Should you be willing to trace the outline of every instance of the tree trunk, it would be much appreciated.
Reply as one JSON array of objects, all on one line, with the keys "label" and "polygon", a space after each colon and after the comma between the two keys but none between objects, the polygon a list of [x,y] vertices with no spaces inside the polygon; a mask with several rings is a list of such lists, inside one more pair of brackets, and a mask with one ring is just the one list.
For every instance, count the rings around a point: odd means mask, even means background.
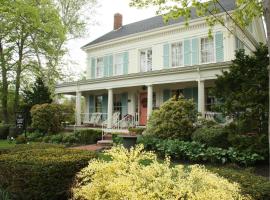
[{"label": "tree trunk", "polygon": [[18,108],[19,102],[19,98],[20,84],[22,68],[23,53],[24,43],[24,39],[22,38],[18,46],[19,51],[18,54],[19,58],[17,62],[16,76],[15,87],[14,106],[13,104],[14,113],[16,113]]},{"label": "tree trunk", "polygon": [[[270,53],[270,21],[270,0],[264,0],[263,4],[264,10],[264,15],[266,27],[267,34],[267,38],[268,54]],[[269,103],[268,123],[268,133],[269,151],[269,181],[270,179],[270,55],[269,58],[269,64],[268,68],[269,72]]]},{"label": "tree trunk", "polygon": [[9,122],[8,110],[7,106],[8,98],[8,89],[7,72],[6,64],[5,60],[3,47],[0,39],[0,62],[1,66],[2,84],[2,95],[1,102],[2,108],[4,124],[8,124]]}]

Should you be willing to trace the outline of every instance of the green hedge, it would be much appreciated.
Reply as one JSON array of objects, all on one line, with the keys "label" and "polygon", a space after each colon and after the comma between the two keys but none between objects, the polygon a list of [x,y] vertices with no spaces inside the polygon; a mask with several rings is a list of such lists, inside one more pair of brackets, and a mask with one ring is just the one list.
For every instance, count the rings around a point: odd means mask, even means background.
[{"label": "green hedge", "polygon": [[7,192],[11,194],[12,199],[25,200],[33,199],[46,200],[50,199],[51,200],[67,199],[71,196],[69,191],[75,174],[88,164],[89,160],[95,157],[95,154],[91,152],[67,149],[61,146],[38,143],[39,144],[23,145],[19,145],[0,156],[0,187],[5,188]]},{"label": "green hedge", "polygon": [[270,198],[270,182],[266,178],[259,176],[253,174],[248,171],[242,169],[238,170],[230,168],[224,167],[219,167],[207,166],[207,168],[211,171],[216,173],[232,182],[236,182],[240,184],[241,188],[243,194],[248,194],[255,200],[269,200]]},{"label": "green hedge", "polygon": [[198,162],[224,163],[234,163],[247,166],[247,165],[251,165],[256,163],[256,162],[264,160],[264,157],[252,152],[246,151],[247,152],[237,150],[232,148],[226,149],[219,148],[215,147],[208,147],[204,144],[202,144],[195,142],[189,142],[177,140],[165,140],[147,136],[143,136],[138,138],[138,143],[144,144],[145,148],[149,150],[153,150],[163,156],[168,155],[176,159],[180,159],[193,161]]},{"label": "green hedge", "polygon": [[11,126],[7,125],[0,125],[0,139],[7,139],[7,137],[9,134],[9,127]]}]

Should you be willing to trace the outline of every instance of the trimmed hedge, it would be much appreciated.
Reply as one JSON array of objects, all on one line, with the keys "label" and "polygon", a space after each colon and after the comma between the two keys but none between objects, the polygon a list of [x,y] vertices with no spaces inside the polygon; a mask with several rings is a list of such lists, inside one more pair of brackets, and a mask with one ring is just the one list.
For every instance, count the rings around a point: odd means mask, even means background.
[{"label": "trimmed hedge", "polygon": [[0,125],[0,139],[7,139],[7,137],[9,134],[9,127],[11,126],[7,125]]},{"label": "trimmed hedge", "polygon": [[247,166],[247,165],[251,165],[256,163],[256,162],[264,160],[264,157],[252,152],[248,151],[244,152],[245,151],[239,151],[233,148],[225,149],[214,147],[208,147],[204,144],[202,144],[195,142],[187,142],[179,140],[171,140],[169,139],[165,140],[147,136],[143,136],[138,138],[138,143],[144,144],[145,148],[149,150],[153,150],[163,156],[167,155],[173,158],[177,159],[188,160],[198,162],[224,163],[234,163]]},{"label": "trimmed hedge", "polygon": [[216,173],[232,182],[236,182],[240,184],[242,193],[250,195],[254,200],[269,200],[270,198],[270,182],[266,178],[252,174],[252,173],[246,170],[241,169],[239,170],[234,169],[225,167],[219,167],[207,166],[206,168],[215,173]]},{"label": "trimmed hedge", "polygon": [[19,145],[5,153],[0,156],[0,187],[5,188],[7,192],[11,194],[12,199],[25,200],[33,199],[46,200],[53,200],[68,199],[70,196],[70,188],[75,174],[88,164],[89,160],[95,157],[94,152],[76,150],[66,149],[61,146],[51,145],[39,143],[40,144],[23,145]]}]

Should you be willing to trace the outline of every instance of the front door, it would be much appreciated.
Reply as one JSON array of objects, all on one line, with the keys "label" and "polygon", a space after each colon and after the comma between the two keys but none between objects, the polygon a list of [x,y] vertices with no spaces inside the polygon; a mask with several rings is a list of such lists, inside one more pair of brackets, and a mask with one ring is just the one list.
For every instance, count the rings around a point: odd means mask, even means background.
[{"label": "front door", "polygon": [[140,117],[139,124],[144,126],[145,124],[146,126],[147,120],[147,94],[146,92],[144,93],[140,93]]}]

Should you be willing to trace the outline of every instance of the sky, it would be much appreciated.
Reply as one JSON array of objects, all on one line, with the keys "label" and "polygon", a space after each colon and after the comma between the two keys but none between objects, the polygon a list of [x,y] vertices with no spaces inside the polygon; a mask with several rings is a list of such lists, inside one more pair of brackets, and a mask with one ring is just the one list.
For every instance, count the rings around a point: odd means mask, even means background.
[{"label": "sky", "polygon": [[89,32],[87,36],[83,38],[78,39],[69,41],[67,45],[68,51],[67,59],[71,61],[68,65],[68,70],[78,77],[86,68],[86,54],[80,48],[84,45],[93,40],[99,37],[112,30],[113,29],[114,13],[121,13],[123,16],[123,25],[124,25],[152,17],[156,15],[155,9],[151,8],[145,9],[138,9],[133,7],[129,7],[129,0],[98,0],[100,6],[96,9],[96,13],[93,19],[98,23],[95,25],[90,25],[88,32]]}]

